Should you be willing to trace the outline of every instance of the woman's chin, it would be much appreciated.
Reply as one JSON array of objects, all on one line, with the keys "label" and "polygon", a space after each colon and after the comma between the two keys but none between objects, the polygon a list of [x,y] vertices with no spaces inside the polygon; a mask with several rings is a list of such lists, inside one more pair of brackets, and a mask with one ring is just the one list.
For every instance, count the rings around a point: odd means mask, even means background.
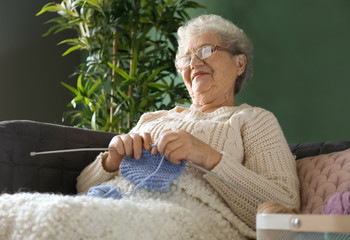
[{"label": "woman's chin", "polygon": [[192,92],[196,94],[204,94],[209,91],[210,91],[211,87],[212,89],[212,84],[210,82],[204,81],[193,81],[192,84]]}]

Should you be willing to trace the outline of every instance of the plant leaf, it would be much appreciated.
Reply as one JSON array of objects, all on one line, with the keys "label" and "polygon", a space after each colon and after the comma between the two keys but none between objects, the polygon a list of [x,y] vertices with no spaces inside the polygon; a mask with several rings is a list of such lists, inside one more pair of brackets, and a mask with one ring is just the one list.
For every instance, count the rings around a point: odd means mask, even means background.
[{"label": "plant leaf", "polygon": [[80,40],[76,38],[72,39],[67,39],[62,41],[57,44],[58,45],[62,45],[60,44],[67,43],[73,45],[79,44],[80,42]]},{"label": "plant leaf", "polygon": [[113,69],[121,76],[126,80],[130,80],[131,78],[125,71],[118,67],[113,65],[112,63],[108,62],[107,64]]},{"label": "plant leaf", "polygon": [[60,83],[76,95],[79,95],[78,91],[73,87],[63,82]]},{"label": "plant leaf", "polygon": [[158,83],[151,82],[147,84],[148,86],[156,88],[167,88],[167,86],[159,83]]},{"label": "plant leaf", "polygon": [[157,76],[159,73],[159,72],[169,67],[170,66],[160,66],[162,67],[158,67],[147,79],[147,81],[150,81],[154,79],[156,75]]},{"label": "plant leaf", "polygon": [[48,11],[51,12],[57,12],[61,10],[62,8],[63,7],[59,4],[52,2],[51,3],[47,3],[36,15],[37,16],[41,15],[43,13]]},{"label": "plant leaf", "polygon": [[65,56],[70,53],[76,50],[81,49],[81,47],[79,46],[74,46],[70,48],[63,53],[62,56]]},{"label": "plant leaf", "polygon": [[86,0],[84,1],[95,7],[99,8],[100,7],[97,1],[95,0]]},{"label": "plant leaf", "polygon": [[97,129],[96,118],[96,112],[94,112],[91,119],[91,126],[93,130],[99,130]]},{"label": "plant leaf", "polygon": [[99,83],[98,82],[94,83],[94,84],[88,91],[88,96],[90,97],[94,91],[99,85]]},{"label": "plant leaf", "polygon": [[77,82],[77,90],[78,88],[79,92],[84,93],[85,92],[83,87],[82,84],[82,75],[79,75]]},{"label": "plant leaf", "polygon": [[125,100],[129,100],[129,97],[123,92],[119,89],[118,88],[118,92]]}]

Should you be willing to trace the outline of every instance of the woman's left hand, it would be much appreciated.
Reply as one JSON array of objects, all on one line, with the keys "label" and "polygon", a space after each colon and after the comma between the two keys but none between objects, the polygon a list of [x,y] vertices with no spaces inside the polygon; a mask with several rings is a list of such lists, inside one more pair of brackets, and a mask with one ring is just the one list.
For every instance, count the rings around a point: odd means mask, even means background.
[{"label": "woman's left hand", "polygon": [[208,170],[212,169],[218,164],[221,159],[222,155],[210,146],[192,135],[182,130],[178,131],[168,132],[163,135],[156,141],[157,147],[153,147],[152,154],[156,154],[157,150],[163,155],[171,162],[176,164],[180,164],[182,160],[190,161]]}]

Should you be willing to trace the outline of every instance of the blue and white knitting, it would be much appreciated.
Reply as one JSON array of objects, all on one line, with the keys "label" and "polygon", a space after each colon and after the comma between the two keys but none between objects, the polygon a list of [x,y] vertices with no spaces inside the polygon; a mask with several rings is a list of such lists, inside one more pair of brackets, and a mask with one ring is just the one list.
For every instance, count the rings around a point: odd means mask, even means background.
[{"label": "blue and white knitting", "polygon": [[[126,174],[125,175],[121,174],[136,185],[131,197],[139,187],[146,189],[163,191],[168,189],[171,183],[179,176],[180,176],[185,166],[185,160],[179,165],[173,164],[169,162],[163,157],[159,153],[155,155],[151,155],[149,151],[144,151],[141,160],[136,160],[132,158],[124,158],[120,167],[126,169],[122,171]],[[131,196],[121,193],[121,188],[105,185],[100,185],[90,188],[87,195],[95,197],[120,199],[124,196]],[[242,186],[238,184],[228,181],[224,178],[208,170],[189,161],[187,163],[191,166],[203,172],[216,178],[224,183],[240,190],[266,203],[267,200],[251,192]],[[116,149],[102,148],[80,148],[76,149],[57,150],[40,152],[30,152],[30,156],[58,153],[82,151],[105,151],[114,150]],[[153,172],[150,170],[155,169]]]},{"label": "blue and white knitting", "polygon": [[[137,160],[131,157],[124,157],[124,158],[120,166],[120,171],[121,175],[136,185],[132,194],[131,193],[131,197],[139,187],[147,190],[166,191],[174,180],[180,176],[185,166],[185,161],[182,161],[181,164],[174,164],[170,162],[163,156],[159,153],[152,155],[150,151],[144,150],[141,159]],[[121,192],[119,187],[115,187],[103,185],[100,185],[93,187],[89,190],[87,195],[95,197],[108,198],[120,199],[124,196]]]}]

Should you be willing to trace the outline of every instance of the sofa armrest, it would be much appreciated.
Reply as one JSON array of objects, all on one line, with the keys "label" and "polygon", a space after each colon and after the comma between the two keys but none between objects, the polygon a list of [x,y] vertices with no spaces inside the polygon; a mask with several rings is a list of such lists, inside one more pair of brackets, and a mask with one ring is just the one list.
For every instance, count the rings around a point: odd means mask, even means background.
[{"label": "sofa armrest", "polygon": [[0,192],[5,192],[12,193],[20,191],[54,192],[54,193],[75,194],[76,178],[84,167],[85,167],[94,160],[98,153],[96,152],[80,152],[64,153],[45,155],[30,156],[30,152],[35,151],[47,151],[61,149],[84,148],[92,148],[107,147],[111,139],[116,134],[59,125],[21,120],[5,121],[0,122]]}]

